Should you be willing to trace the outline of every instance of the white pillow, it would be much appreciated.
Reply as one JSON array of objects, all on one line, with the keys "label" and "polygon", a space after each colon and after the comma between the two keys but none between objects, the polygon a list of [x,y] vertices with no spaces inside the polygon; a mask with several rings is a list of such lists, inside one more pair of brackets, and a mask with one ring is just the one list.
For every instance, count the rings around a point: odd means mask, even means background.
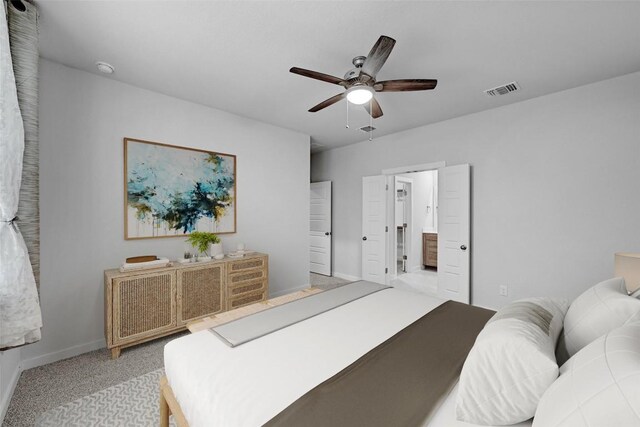
[{"label": "white pillow", "polygon": [[571,305],[565,317],[564,324],[563,340],[569,357],[574,355],[581,349],[601,336],[619,327],[636,319],[640,319],[640,299],[628,296],[626,286],[623,278],[614,278],[602,282],[589,289],[579,296]]},{"label": "white pillow", "polygon": [[514,302],[499,310],[480,333],[464,364],[460,378],[456,404],[456,415],[458,420],[478,424],[508,425],[518,423],[529,419],[533,416],[539,400],[548,387],[555,381],[559,373],[554,352],[568,306],[566,301],[547,298],[529,298]]},{"label": "white pillow", "polygon": [[534,418],[533,427],[615,427],[640,426],[640,323],[634,323],[616,329],[586,346],[568,361],[560,370],[560,376],[542,397]]}]

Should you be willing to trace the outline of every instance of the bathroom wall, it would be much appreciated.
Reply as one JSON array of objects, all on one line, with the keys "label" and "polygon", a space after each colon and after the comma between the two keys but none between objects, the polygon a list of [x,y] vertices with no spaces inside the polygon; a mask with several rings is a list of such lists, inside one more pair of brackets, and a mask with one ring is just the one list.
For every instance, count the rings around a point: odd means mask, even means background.
[{"label": "bathroom wall", "polygon": [[401,175],[402,177],[411,179],[413,181],[412,188],[412,204],[411,244],[408,268],[409,272],[422,269],[422,232],[436,232],[435,214],[435,210],[436,191],[434,187],[437,186],[437,171],[426,171]]}]

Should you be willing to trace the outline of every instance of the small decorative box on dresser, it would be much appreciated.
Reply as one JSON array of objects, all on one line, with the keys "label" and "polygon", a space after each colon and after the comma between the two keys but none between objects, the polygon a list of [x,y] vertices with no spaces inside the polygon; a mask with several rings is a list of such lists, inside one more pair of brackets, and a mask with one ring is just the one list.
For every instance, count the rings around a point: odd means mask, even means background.
[{"label": "small decorative box on dresser", "polygon": [[113,359],[120,355],[121,349],[184,330],[187,324],[195,320],[268,299],[268,258],[266,254],[254,253],[238,259],[228,258],[221,260],[198,263],[178,264],[163,268],[122,272],[118,269],[105,270],[105,334],[107,346],[111,350]]}]

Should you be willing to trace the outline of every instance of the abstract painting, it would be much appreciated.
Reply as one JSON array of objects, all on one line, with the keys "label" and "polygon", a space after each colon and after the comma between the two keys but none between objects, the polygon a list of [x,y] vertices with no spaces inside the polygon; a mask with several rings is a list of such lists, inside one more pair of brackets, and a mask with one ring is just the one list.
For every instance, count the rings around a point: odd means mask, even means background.
[{"label": "abstract painting", "polygon": [[206,231],[216,233],[234,233],[236,226],[236,157],[232,155],[125,138],[124,142],[125,214],[125,239],[135,239],[164,237],[185,236],[194,231]]}]

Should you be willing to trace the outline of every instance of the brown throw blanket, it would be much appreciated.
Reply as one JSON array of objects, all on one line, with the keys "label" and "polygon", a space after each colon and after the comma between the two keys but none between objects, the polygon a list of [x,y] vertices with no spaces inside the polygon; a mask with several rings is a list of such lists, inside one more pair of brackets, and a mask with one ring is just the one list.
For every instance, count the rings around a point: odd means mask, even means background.
[{"label": "brown throw blanket", "polygon": [[456,383],[467,355],[480,331],[494,313],[493,311],[456,302],[448,301],[430,312],[369,352],[337,374],[315,387],[269,421],[265,426],[303,426],[307,427],[324,426],[334,427],[419,426],[436,410],[438,405]]}]

